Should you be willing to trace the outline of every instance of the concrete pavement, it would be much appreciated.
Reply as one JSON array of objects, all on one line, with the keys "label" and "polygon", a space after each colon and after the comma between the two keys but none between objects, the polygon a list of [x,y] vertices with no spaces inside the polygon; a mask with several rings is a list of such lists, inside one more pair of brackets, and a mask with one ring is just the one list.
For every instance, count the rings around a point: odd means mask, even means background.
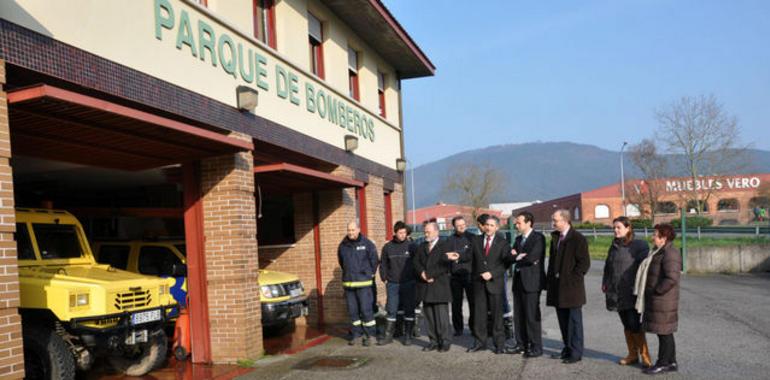
[{"label": "concrete pavement", "polygon": [[[561,349],[561,339],[554,310],[543,306],[543,326],[546,355],[540,358],[525,360],[519,355],[495,355],[488,351],[474,354],[465,353],[465,349],[472,344],[472,338],[467,334],[457,339],[449,353],[420,352],[427,339],[424,335],[416,345],[405,347],[398,343],[383,347],[349,347],[343,339],[335,338],[325,344],[292,356],[267,357],[257,362],[256,370],[240,379],[432,379],[449,379],[474,378],[497,379],[543,378],[570,379],[647,378],[637,366],[627,367],[615,364],[626,353],[622,326],[616,313],[606,311],[600,287],[602,263],[594,261],[586,280],[588,303],[583,309],[586,350],[583,362],[567,366],[547,356]],[[732,275],[684,276],[682,283],[679,330],[675,335],[680,372],[656,377],[666,378],[729,379],[770,379],[770,274],[754,275]],[[359,358],[363,364],[353,369],[298,369],[303,363],[321,358],[333,359],[338,356]],[[657,336],[647,334],[654,362],[657,354]]]}]

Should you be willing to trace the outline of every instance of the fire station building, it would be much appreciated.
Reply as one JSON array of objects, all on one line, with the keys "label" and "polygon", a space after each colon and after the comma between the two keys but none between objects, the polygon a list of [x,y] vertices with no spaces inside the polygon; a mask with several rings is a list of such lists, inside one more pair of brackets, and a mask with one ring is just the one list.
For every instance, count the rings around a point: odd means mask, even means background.
[{"label": "fire station building", "polygon": [[[701,193],[701,200],[705,199],[702,215],[713,220],[713,225],[744,225],[755,221],[755,209],[769,209],[770,201],[762,192],[770,183],[770,172],[760,174],[741,174],[732,176],[704,177],[696,181],[683,177],[661,179],[653,188],[659,194],[656,215],[656,222],[665,222],[680,217],[682,208],[689,214],[695,214],[697,207],[696,201],[689,199],[694,191]],[[648,194],[650,188],[642,181],[633,179],[626,181],[625,206],[621,184],[617,183],[592,190],[550,200],[514,210],[513,215],[526,210],[533,213],[538,224],[550,223],[551,214],[557,209],[562,208],[571,210],[573,222],[589,222],[610,225],[613,219],[624,214],[632,218],[649,217],[649,206],[642,204],[640,194]]]},{"label": "fire station building", "polygon": [[68,210],[80,219],[91,237],[180,236],[186,242],[193,362],[231,362],[263,353],[258,274],[260,267],[299,275],[310,298],[309,324],[339,323],[347,320],[336,253],[348,221],[359,219],[363,233],[381,247],[389,237],[393,222],[404,218],[403,176],[404,162],[401,80],[434,75],[434,66],[380,0],[203,0],[72,1],[14,0],[0,3],[0,378],[21,377],[23,362],[14,212],[14,207],[49,207]]}]

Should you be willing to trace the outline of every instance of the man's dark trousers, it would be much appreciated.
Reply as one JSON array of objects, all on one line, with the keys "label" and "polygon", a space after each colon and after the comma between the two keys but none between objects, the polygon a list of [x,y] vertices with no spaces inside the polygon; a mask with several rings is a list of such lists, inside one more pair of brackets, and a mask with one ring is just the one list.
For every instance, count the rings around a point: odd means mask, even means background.
[{"label": "man's dark trousers", "polygon": [[376,323],[372,308],[372,304],[373,296],[371,287],[367,287],[349,288],[345,288],[345,296],[348,310],[352,325],[352,336],[354,339],[360,337],[365,333],[368,337],[376,337]]},{"label": "man's dark trousers", "polygon": [[462,332],[464,328],[463,313],[463,292],[468,300],[470,314],[468,323],[469,329],[472,329],[474,312],[473,293],[473,286],[470,273],[464,273],[460,274],[452,274],[450,284],[452,295],[452,324],[455,332]]},{"label": "man's dark trousers", "polygon": [[522,276],[518,273],[514,276],[513,299],[515,332],[517,345],[536,353],[542,353],[542,341],[541,318],[539,303],[540,295],[540,291],[534,292],[526,292],[522,283]]},{"label": "man's dark trousers", "polygon": [[423,312],[428,325],[428,335],[431,343],[438,345],[446,346],[451,343],[452,339],[450,331],[449,310],[447,303],[424,303]]},{"label": "man's dark trousers", "polygon": [[487,326],[487,313],[491,314],[493,326],[492,327],[493,339],[495,347],[501,349],[504,347],[505,339],[505,334],[503,322],[503,294],[494,294],[486,291],[485,283],[480,280],[474,282],[474,314],[473,335],[480,344],[486,345],[488,333]]},{"label": "man's dark trousers", "polygon": [[574,359],[582,359],[584,346],[583,328],[582,321],[582,307],[570,308],[558,308],[557,306],[556,311],[564,345],[564,350],[561,354]]}]

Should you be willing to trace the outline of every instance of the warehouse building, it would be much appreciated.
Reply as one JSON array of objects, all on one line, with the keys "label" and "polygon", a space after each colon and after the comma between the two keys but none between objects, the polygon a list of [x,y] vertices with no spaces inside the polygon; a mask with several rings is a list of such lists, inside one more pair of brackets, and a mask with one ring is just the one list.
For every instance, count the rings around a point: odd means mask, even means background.
[{"label": "warehouse building", "polygon": [[358,218],[364,233],[380,247],[388,240],[393,222],[404,217],[403,177],[404,161],[401,80],[434,75],[435,67],[379,0],[207,0],[69,1],[18,0],[0,2],[0,242],[0,316],[1,378],[23,377],[23,364],[14,207],[51,207],[70,211],[84,223],[90,239],[178,236],[186,242],[193,362],[228,362],[257,357],[263,352],[258,271],[261,267],[299,275],[310,298],[309,324],[322,325],[347,321],[335,251],[349,221]]},{"label": "warehouse building", "polygon": [[[697,181],[687,178],[680,177],[660,179],[652,188],[659,194],[655,216],[657,222],[665,222],[680,217],[682,208],[689,215],[695,214],[697,209],[697,201],[690,199],[696,188],[699,193],[703,206],[703,216],[713,219],[713,225],[744,225],[757,221],[757,211],[770,208],[770,200],[766,194],[770,180],[770,173],[761,173],[714,177],[703,177]],[[650,186],[641,180],[631,179],[626,181],[625,203],[621,183],[614,184],[583,192],[545,201],[525,207],[512,210],[513,214],[524,211],[532,212],[539,224],[548,224],[553,212],[560,208],[571,210],[574,223],[589,222],[610,225],[614,218],[625,215],[632,218],[649,218],[650,212],[646,199]]]}]

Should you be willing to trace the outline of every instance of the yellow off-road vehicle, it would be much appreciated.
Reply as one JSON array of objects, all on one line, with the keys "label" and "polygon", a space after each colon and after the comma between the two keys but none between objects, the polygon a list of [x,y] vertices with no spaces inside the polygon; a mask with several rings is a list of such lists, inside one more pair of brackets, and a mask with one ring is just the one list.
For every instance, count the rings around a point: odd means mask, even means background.
[{"label": "yellow off-road vehicle", "polygon": [[[147,275],[152,275],[175,279],[170,292],[175,298],[179,305],[186,305],[187,288],[185,274],[181,273],[174,274],[172,269],[179,264],[186,264],[185,242],[173,240],[163,241],[102,241],[94,243],[93,249],[98,262],[111,265],[113,267]],[[296,275],[279,271],[260,270],[258,282],[260,286],[262,315],[262,324],[267,327],[276,327],[290,323],[295,318],[308,315],[308,302],[303,285]]]},{"label": "yellow off-road vehicle", "polygon": [[76,370],[88,370],[97,358],[108,358],[114,367],[128,375],[137,376],[144,375],[164,362],[167,351],[167,338],[163,329],[169,313],[177,305],[170,292],[174,280],[140,275],[96,263],[81,225],[75,217],[66,211],[42,209],[20,209],[16,210],[20,298],[26,375],[28,379],[74,379]]}]

